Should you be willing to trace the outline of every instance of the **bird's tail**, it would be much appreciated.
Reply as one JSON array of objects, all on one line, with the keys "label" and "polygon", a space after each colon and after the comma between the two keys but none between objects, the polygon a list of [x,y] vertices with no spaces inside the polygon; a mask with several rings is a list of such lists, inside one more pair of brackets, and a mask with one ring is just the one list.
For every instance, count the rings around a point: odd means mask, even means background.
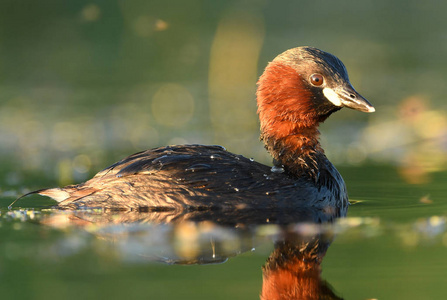
[{"label": "bird's tail", "polygon": [[8,207],[8,209],[11,209],[14,204],[19,200],[23,198],[32,194],[37,194],[50,197],[58,202],[60,202],[70,197],[69,193],[63,189],[59,188],[52,188],[50,189],[41,189],[29,192],[15,199]]}]

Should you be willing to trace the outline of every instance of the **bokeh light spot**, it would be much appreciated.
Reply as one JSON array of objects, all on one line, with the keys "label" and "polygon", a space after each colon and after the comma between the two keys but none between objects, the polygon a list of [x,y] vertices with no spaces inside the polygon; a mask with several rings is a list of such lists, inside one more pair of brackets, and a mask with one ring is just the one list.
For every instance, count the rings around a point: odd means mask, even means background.
[{"label": "bokeh light spot", "polygon": [[169,25],[166,21],[150,16],[144,15],[143,16],[139,16],[133,23],[133,28],[136,35],[142,37],[148,37],[157,31],[163,31],[167,29],[168,29]]},{"label": "bokeh light spot", "polygon": [[98,5],[94,4],[88,4],[82,9],[81,13],[81,17],[83,21],[88,22],[93,22],[98,20],[101,16],[101,10]]},{"label": "bokeh light spot", "polygon": [[90,157],[84,154],[82,154],[75,157],[72,164],[75,171],[81,173],[86,173],[90,170],[91,166],[91,161]]}]

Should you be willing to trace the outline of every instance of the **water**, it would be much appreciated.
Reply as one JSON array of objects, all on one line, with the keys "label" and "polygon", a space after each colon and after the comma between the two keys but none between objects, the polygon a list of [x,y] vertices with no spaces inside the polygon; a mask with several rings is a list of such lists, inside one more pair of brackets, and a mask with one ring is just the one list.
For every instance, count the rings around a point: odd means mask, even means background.
[{"label": "water", "polygon": [[[445,284],[447,262],[444,258],[447,247],[447,206],[444,201],[446,172],[437,173],[431,183],[417,186],[405,184],[392,167],[369,167],[341,168],[353,196],[347,217],[330,224],[316,225],[299,222],[301,217],[283,213],[279,215],[272,212],[237,215],[229,213],[224,217],[202,213],[180,216],[170,212],[131,214],[105,214],[100,211],[61,212],[45,209],[2,210],[0,222],[2,241],[0,245],[1,284],[4,297],[19,299],[44,299],[50,295],[69,299],[81,296],[92,299],[104,294],[113,299],[124,297],[164,299],[175,299],[181,297],[187,299],[257,299],[263,287],[276,280],[283,269],[293,270],[296,282],[308,282],[308,290],[323,285],[330,289],[319,289],[347,299],[388,299],[393,298],[420,299],[441,299],[446,292]],[[22,200],[22,208],[46,200],[37,196]],[[270,277],[266,278],[266,262],[269,255],[272,266],[281,265],[284,269],[271,268]],[[285,251],[280,262],[275,262],[278,252]],[[11,197],[2,197],[0,202],[6,204]],[[310,271],[300,274],[300,267]]]},{"label": "water", "polygon": [[[282,243],[289,245],[289,252],[297,256],[304,242],[319,244],[318,261],[308,257],[306,266],[313,271],[312,282],[345,299],[444,299],[446,294],[447,206],[446,104],[445,61],[447,49],[445,3],[440,1],[354,1],[326,3],[291,1],[172,1],[165,3],[150,1],[107,1],[62,3],[24,0],[1,2],[0,11],[0,286],[3,299],[120,299],[258,299],[265,281],[262,268]],[[72,215],[44,209],[55,203],[43,197],[32,196],[20,200],[11,212],[6,208],[18,196],[35,189],[76,183],[86,180],[98,171],[129,154],[160,145],[184,143],[221,144],[231,151],[264,163],[272,161],[260,143],[254,96],[256,79],[268,61],[284,50],[301,45],[315,46],[339,56],[346,65],[354,87],[376,107],[376,113],[369,115],[342,109],[321,126],[323,148],[345,178],[352,204],[346,218],[321,226],[297,223],[300,219],[267,215],[241,216],[232,225],[228,215],[224,218],[196,217],[187,221],[186,217],[165,214],[104,215],[96,211]],[[290,225],[281,227],[276,224],[285,218]],[[303,267],[296,262],[291,269]]]}]

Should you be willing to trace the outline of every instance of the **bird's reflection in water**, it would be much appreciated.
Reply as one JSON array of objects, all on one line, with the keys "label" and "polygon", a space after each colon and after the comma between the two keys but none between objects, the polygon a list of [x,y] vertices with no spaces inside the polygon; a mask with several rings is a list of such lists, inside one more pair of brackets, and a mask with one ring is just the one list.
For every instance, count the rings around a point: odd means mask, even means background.
[{"label": "bird's reflection in water", "polygon": [[341,215],[347,212],[304,209],[286,212],[258,211],[197,211],[185,213],[168,212],[126,213],[109,213],[90,211],[55,212],[42,219],[42,223],[53,227],[73,226],[80,227],[109,242],[122,260],[139,261],[159,261],[170,264],[200,264],[221,263],[241,253],[249,251],[267,240],[274,242],[274,249],[262,268],[263,280],[260,299],[341,299],[332,290],[329,284],[321,278],[321,263],[334,236],[332,222]]},{"label": "bird's reflection in water", "polygon": [[274,250],[270,255],[263,267],[263,282],[261,295],[261,299],[269,300],[282,299],[342,299],[333,292],[329,284],[320,278],[321,270],[321,263],[332,240],[332,235],[322,230],[318,230],[313,233],[307,232],[300,232],[292,229],[283,231],[283,238],[276,241]]}]

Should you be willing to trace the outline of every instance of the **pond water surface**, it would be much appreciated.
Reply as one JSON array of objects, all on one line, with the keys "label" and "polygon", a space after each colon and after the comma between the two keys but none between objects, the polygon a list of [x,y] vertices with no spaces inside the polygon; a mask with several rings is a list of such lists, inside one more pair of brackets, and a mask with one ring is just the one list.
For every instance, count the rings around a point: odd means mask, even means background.
[{"label": "pond water surface", "polygon": [[[299,213],[288,212],[228,212],[224,214],[199,212],[180,215],[170,212],[106,214],[100,211],[61,212],[49,209],[26,209],[30,204],[47,203],[41,196],[23,200],[22,209],[2,210],[0,222],[0,270],[2,294],[5,299],[46,299],[50,296],[66,299],[128,298],[143,299],[258,299],[261,295],[268,299],[442,299],[446,293],[447,263],[445,259],[447,248],[447,206],[444,201],[447,191],[445,184],[447,173],[437,173],[430,184],[414,185],[405,184],[391,167],[366,167],[341,169],[353,195],[347,217],[323,223],[313,223]],[[6,207],[12,197],[1,197],[2,207]]]}]

